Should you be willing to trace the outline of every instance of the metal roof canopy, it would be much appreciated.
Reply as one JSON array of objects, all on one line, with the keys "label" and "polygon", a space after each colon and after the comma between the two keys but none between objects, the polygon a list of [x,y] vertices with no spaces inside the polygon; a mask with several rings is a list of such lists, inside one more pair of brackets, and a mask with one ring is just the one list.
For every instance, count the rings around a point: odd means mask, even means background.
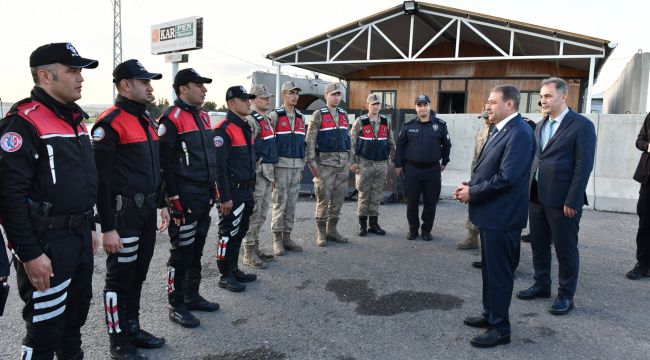
[{"label": "metal roof canopy", "polygon": [[[280,93],[281,66],[293,66],[341,78],[353,72],[364,70],[376,64],[423,62],[451,62],[513,60],[549,60],[561,65],[589,71],[589,77],[585,110],[591,108],[591,92],[595,78],[615,46],[610,41],[554,29],[433,4],[407,1],[400,5],[268,54],[267,58],[274,61],[277,68],[276,93]],[[450,53],[439,57],[429,57],[426,51],[444,43],[455,45]],[[463,43],[485,45],[485,53],[479,56],[464,54]],[[415,12],[405,11],[408,5],[415,7]],[[276,106],[280,99],[276,96]]]}]

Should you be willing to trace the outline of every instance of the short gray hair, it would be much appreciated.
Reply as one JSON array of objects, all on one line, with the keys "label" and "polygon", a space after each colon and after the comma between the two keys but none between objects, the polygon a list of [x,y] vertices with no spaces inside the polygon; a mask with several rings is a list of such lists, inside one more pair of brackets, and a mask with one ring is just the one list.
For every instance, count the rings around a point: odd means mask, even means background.
[{"label": "short gray hair", "polygon": [[505,85],[500,85],[493,88],[491,92],[498,92],[502,93],[502,98],[504,102],[511,100],[514,101],[515,110],[518,110],[520,104],[521,98],[520,92],[518,88],[513,85],[507,84]]},{"label": "short gray hair", "polygon": [[31,68],[31,73],[33,80],[36,85],[39,85],[38,71],[41,70],[45,70],[53,74],[53,80],[58,80],[55,64],[45,64],[47,65],[42,65],[34,67]]},{"label": "short gray hair", "polygon": [[546,85],[553,84],[554,84],[557,91],[562,93],[564,94],[568,94],[568,85],[566,81],[560,78],[556,77],[549,77],[551,78],[544,79],[541,83],[540,88]]}]

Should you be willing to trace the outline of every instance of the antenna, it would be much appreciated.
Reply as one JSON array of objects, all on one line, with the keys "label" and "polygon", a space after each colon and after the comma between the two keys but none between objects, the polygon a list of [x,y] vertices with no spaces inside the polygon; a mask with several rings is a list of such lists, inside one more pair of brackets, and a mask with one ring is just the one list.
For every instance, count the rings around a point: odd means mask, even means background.
[{"label": "antenna", "polygon": [[[122,62],[122,43],[121,20],[121,0],[112,0],[113,6],[114,21],[113,32],[113,69]],[[116,90],[113,86],[113,99],[115,99],[116,93],[115,95]]]}]

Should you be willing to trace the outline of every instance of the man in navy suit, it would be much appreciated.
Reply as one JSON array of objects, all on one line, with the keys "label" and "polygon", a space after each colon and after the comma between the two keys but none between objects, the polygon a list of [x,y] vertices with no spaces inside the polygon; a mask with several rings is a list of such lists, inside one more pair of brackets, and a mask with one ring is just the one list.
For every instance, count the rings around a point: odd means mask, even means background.
[{"label": "man in navy suit", "polygon": [[529,289],[518,292],[517,297],[524,300],[539,298],[549,298],[551,294],[551,244],[554,245],[559,265],[559,286],[557,298],[549,310],[551,314],[560,315],[568,313],[574,307],[573,298],[576,290],[579,268],[578,234],[582,208],[586,201],[585,190],[593,167],[596,142],[596,136],[594,126],[591,121],[568,108],[566,104],[568,89],[567,83],[559,78],[550,78],[542,81],[540,95],[544,117],[535,130],[536,148],[535,157],[531,170],[531,183],[529,212],[535,283]]},{"label": "man in navy suit", "polygon": [[525,123],[517,111],[520,101],[519,89],[511,85],[502,85],[494,88],[490,94],[488,105],[489,120],[495,124],[473,170],[474,174],[469,183],[464,182],[456,188],[454,194],[456,199],[464,203],[469,203],[469,213],[471,221],[479,228],[481,241],[483,289],[482,293],[483,313],[477,317],[468,317],[463,321],[468,326],[488,329],[485,333],[472,339],[471,344],[476,347],[492,347],[510,342],[509,308],[513,289],[514,273],[520,250],[520,238],[522,229],[526,227],[529,190],[530,167],[534,154],[534,137],[530,126]]}]

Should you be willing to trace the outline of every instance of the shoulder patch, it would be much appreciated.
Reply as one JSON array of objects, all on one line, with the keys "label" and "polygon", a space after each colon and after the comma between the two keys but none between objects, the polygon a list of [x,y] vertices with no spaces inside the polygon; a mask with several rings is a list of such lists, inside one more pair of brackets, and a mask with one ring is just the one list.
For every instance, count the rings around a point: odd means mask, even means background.
[{"label": "shoulder patch", "polygon": [[159,137],[161,137],[165,135],[167,130],[165,125],[161,123],[162,124],[159,124],[157,133]]},{"label": "shoulder patch", "polygon": [[0,139],[0,146],[3,151],[11,153],[16,151],[20,149],[23,143],[21,135],[17,133],[13,132],[6,132]]},{"label": "shoulder patch", "polygon": [[92,140],[96,142],[99,141],[103,140],[106,134],[105,135],[105,130],[100,126],[98,126],[93,130],[92,135]]},{"label": "shoulder patch", "polygon": [[214,146],[218,148],[222,146],[223,146],[224,142],[224,138],[218,135],[213,138]]},{"label": "shoulder patch", "polygon": [[445,124],[447,123],[443,120],[439,118],[436,118],[440,123]]}]

